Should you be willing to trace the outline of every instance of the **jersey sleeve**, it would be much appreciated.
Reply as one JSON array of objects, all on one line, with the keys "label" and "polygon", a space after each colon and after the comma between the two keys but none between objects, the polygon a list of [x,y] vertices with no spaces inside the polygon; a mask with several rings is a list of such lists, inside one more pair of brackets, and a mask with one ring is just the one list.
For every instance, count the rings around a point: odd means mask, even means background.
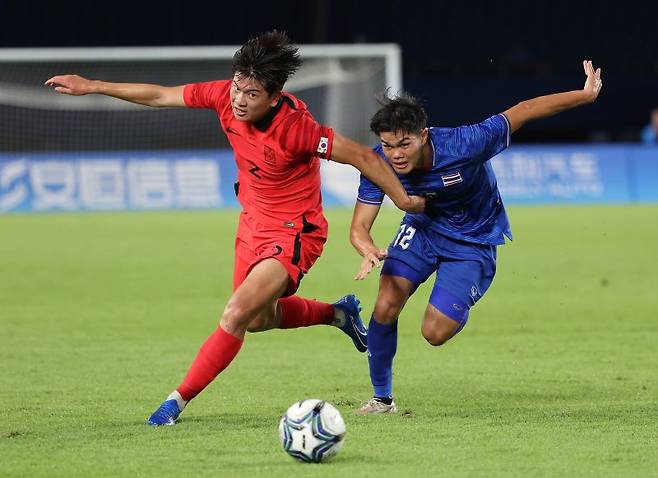
[{"label": "jersey sleeve", "polygon": [[[376,205],[381,205],[385,195],[382,189],[375,184],[362,174],[360,176],[360,182],[358,190],[357,200],[362,203]],[[375,148],[375,152],[379,154],[378,148]]]},{"label": "jersey sleeve", "polygon": [[221,80],[215,81],[187,84],[184,88],[184,99],[185,103],[188,108],[205,108],[218,110],[228,99],[228,90],[230,87],[230,80]]},{"label": "jersey sleeve", "polygon": [[455,158],[462,158],[459,162],[468,163],[483,163],[490,159],[505,149],[510,145],[510,127],[508,119],[501,113],[488,118],[477,124],[458,127],[453,130],[451,145],[452,152]]},{"label": "jersey sleeve", "polygon": [[284,135],[283,139],[284,147],[289,154],[294,157],[319,157],[323,159],[329,159],[331,155],[334,136],[334,132],[332,128],[321,125],[307,112],[304,111],[292,117],[282,125]]}]

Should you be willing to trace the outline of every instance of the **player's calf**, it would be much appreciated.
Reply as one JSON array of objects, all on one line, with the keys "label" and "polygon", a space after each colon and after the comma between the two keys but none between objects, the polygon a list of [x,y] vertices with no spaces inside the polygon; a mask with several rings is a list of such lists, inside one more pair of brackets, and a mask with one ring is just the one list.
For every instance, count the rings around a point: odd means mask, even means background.
[{"label": "player's calf", "polygon": [[280,325],[280,318],[277,317],[277,304],[275,301],[271,307],[267,307],[252,319],[247,327],[247,331],[251,333],[267,331],[276,328]]}]

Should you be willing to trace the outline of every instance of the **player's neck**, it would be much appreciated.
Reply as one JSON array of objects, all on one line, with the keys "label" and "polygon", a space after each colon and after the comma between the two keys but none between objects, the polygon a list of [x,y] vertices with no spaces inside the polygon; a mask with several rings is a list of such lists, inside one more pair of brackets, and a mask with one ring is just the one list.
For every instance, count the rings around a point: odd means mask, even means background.
[{"label": "player's neck", "polygon": [[263,131],[269,127],[272,122],[273,122],[274,118],[281,108],[283,104],[283,99],[284,98],[280,97],[276,105],[268,109],[265,113],[258,121],[252,122],[252,125],[257,129]]},{"label": "player's neck", "polygon": [[422,162],[421,162],[423,170],[429,170],[432,168],[433,164],[434,149],[429,137],[426,143],[422,149]]}]

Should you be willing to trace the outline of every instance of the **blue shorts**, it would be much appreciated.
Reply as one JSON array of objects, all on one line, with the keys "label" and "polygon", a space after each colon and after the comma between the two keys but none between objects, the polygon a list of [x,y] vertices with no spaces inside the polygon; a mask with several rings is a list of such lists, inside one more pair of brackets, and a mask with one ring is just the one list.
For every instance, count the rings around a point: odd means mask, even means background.
[{"label": "blue shorts", "polygon": [[402,222],[395,238],[389,246],[387,258],[382,269],[382,274],[400,276],[410,280],[414,286],[412,293],[436,271],[436,278],[429,302],[444,314],[460,323],[460,330],[464,326],[468,316],[468,311],[484,294],[492,283],[496,270],[496,246],[463,242],[449,238],[423,226],[408,220]]}]

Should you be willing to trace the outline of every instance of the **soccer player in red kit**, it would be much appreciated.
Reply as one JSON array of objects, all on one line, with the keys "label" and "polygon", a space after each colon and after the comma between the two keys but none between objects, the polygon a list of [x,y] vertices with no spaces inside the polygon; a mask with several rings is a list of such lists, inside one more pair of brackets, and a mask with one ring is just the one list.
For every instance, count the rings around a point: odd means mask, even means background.
[{"label": "soccer player in red kit", "polygon": [[173,425],[184,407],[228,366],[240,350],[246,331],[254,332],[278,328],[292,328],[323,324],[336,325],[350,337],[360,352],[367,350],[367,332],[359,316],[359,301],[351,294],[332,304],[294,296],[300,281],[320,255],[327,237],[327,224],[321,207],[319,158],[353,165],[383,190],[400,209],[418,213],[424,209],[424,198],[408,196],[389,165],[369,148],[354,142],[315,121],[303,102],[282,90],[286,80],[302,65],[298,52],[283,32],[273,31],[248,40],[233,56],[233,79],[170,87],[148,84],[112,83],[87,79],[76,75],[60,75],[47,80],[45,84],[54,87],[57,92],[70,95],[101,94],[148,106],[203,108],[215,110],[234,151],[238,170],[236,193],[242,206],[235,245],[234,290],[223,312],[219,325],[202,346],[183,381],[148,419],[150,425]]}]

